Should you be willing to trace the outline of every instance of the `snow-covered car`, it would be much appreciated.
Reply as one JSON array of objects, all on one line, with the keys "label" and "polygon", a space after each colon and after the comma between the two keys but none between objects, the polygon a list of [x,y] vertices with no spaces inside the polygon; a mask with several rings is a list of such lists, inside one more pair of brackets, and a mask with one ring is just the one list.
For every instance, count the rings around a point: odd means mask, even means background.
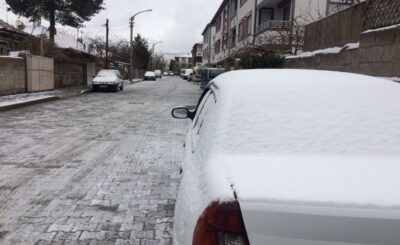
[{"label": "snow-covered car", "polygon": [[168,72],[164,72],[163,75],[165,76],[169,76]]},{"label": "snow-covered car", "polygon": [[192,73],[193,75],[193,70],[191,69],[185,69],[185,71],[182,77],[184,80],[189,80],[190,82],[191,78]]},{"label": "snow-covered car", "polygon": [[162,78],[162,71],[160,70],[155,70],[154,72],[157,78]]},{"label": "snow-covered car", "polygon": [[170,76],[174,76],[174,72],[171,71],[167,74]]},{"label": "snow-covered car", "polygon": [[92,84],[92,89],[93,91],[102,90],[111,90],[115,91],[122,90],[124,89],[124,85],[122,77],[119,71],[117,70],[100,70],[95,78],[93,79]]},{"label": "snow-covered car", "polygon": [[188,107],[175,108],[171,113],[176,119],[192,118],[186,140],[181,182],[176,203],[173,234],[175,245],[231,244],[274,245],[292,244],[301,245],[400,244],[400,84],[388,80],[355,74],[323,71],[283,70],[252,70],[228,72],[220,75],[208,84],[195,110]]},{"label": "snow-covered car", "polygon": [[156,81],[156,76],[155,72],[149,71],[147,71],[144,76],[144,80],[146,81],[147,80]]}]

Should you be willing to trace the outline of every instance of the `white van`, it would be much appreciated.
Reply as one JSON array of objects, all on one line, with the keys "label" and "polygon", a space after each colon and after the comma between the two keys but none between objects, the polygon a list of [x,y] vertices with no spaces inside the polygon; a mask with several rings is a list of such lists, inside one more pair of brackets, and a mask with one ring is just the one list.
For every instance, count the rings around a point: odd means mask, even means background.
[{"label": "white van", "polygon": [[154,72],[157,78],[162,78],[162,71],[160,70],[155,70]]}]

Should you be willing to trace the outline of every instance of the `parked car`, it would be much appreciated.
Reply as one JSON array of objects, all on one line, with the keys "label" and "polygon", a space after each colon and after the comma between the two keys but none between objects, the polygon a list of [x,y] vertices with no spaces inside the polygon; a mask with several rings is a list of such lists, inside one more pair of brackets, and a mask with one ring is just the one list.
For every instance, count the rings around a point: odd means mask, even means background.
[{"label": "parked car", "polygon": [[162,78],[162,74],[161,70],[155,70],[154,72],[157,78]]},{"label": "parked car", "polygon": [[186,72],[186,69],[181,69],[180,73],[180,77],[183,78]]},{"label": "parked car", "polygon": [[164,72],[163,75],[165,76],[169,76],[169,73],[168,72]]},{"label": "parked car", "polygon": [[182,78],[185,80],[191,81],[189,80],[191,80],[191,76],[193,72],[193,70],[191,69],[185,69],[185,73],[184,73]]},{"label": "parked car", "polygon": [[169,74],[169,76],[174,76],[174,72],[172,71],[170,71]]},{"label": "parked car", "polygon": [[220,75],[208,84],[195,110],[188,107],[175,108],[171,113],[175,118],[192,119],[186,140],[184,161],[181,170],[183,174],[176,203],[173,234],[175,245],[230,244],[262,245],[271,244],[340,244],[345,245],[360,244],[400,244],[400,188],[398,174],[400,170],[400,84],[387,80],[361,75],[336,72],[304,70],[251,70],[230,72]]},{"label": "parked car", "polygon": [[156,76],[155,72],[149,71],[147,71],[144,76],[144,80],[146,81],[147,80],[156,81]]},{"label": "parked car", "polygon": [[111,90],[115,91],[122,90],[124,89],[124,85],[122,77],[119,71],[117,70],[100,70],[95,78],[93,79],[92,84],[92,89],[93,91],[102,90]]},{"label": "parked car", "polygon": [[219,75],[225,72],[225,69],[221,68],[203,68],[201,71],[200,87],[203,91],[209,82],[210,81],[215,78]]}]

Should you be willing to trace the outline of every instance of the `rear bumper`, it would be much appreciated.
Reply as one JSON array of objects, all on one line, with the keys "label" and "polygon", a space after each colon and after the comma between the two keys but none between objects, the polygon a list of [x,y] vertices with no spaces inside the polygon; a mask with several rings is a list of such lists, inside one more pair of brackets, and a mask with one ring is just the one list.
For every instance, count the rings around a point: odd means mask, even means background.
[{"label": "rear bumper", "polygon": [[147,80],[152,81],[156,81],[156,77],[144,77],[145,82]]}]

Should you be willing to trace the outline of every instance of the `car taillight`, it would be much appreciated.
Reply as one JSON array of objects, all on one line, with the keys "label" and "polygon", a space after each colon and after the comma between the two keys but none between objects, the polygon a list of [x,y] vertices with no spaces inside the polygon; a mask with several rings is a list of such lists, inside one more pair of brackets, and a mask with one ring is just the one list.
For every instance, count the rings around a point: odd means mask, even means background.
[{"label": "car taillight", "polygon": [[231,202],[213,202],[208,206],[199,219],[197,223],[193,239],[193,245],[249,245],[249,241],[247,235],[238,201],[233,201]]}]

